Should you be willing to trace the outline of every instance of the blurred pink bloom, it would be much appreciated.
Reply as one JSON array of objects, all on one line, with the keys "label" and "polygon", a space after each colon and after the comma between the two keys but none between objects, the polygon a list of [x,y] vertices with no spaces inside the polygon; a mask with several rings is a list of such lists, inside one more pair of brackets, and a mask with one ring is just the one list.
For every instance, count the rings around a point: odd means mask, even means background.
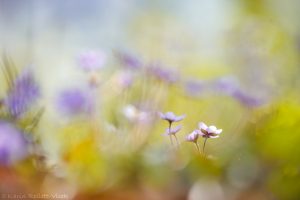
[{"label": "blurred pink bloom", "polygon": [[199,135],[199,131],[198,130],[194,130],[193,132],[186,136],[186,141],[190,142],[197,143],[197,142]]},{"label": "blurred pink bloom", "polygon": [[92,71],[97,70],[103,68],[105,63],[106,63],[107,56],[104,52],[99,50],[95,51],[89,50],[91,51],[86,51],[81,53],[78,58],[78,61],[79,67],[86,71]]}]

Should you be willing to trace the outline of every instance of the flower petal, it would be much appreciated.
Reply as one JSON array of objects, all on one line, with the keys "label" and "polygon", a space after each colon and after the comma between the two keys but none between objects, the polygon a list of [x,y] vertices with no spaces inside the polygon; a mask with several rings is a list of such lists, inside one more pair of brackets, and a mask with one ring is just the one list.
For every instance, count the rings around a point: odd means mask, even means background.
[{"label": "flower petal", "polygon": [[187,116],[185,114],[180,116],[175,117],[174,121],[177,122],[182,120]]},{"label": "flower petal", "polygon": [[207,132],[211,133],[215,133],[217,130],[218,129],[214,126],[209,126],[207,130]]},{"label": "flower petal", "polygon": [[206,130],[208,127],[205,123],[201,122],[198,124],[199,129],[201,129]]}]

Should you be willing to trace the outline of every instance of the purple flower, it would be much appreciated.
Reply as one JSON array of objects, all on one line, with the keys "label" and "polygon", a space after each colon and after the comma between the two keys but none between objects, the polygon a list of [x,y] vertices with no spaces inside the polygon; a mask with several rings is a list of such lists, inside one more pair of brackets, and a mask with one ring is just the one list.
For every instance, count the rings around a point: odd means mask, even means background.
[{"label": "purple flower", "polygon": [[70,88],[72,89],[67,89],[61,92],[58,97],[57,102],[57,107],[59,111],[63,114],[69,115],[73,115],[92,112],[93,108],[93,102],[92,97],[90,93],[77,88]]},{"label": "purple flower", "polygon": [[242,104],[250,107],[254,107],[259,106],[263,104],[263,101],[260,99],[248,94],[240,88],[238,83],[237,80],[232,77],[223,77],[214,82],[212,87],[218,91],[224,94],[232,97],[238,101]]},{"label": "purple flower", "polygon": [[199,131],[198,130],[194,130],[193,132],[186,136],[186,141],[192,142],[197,144],[197,141],[199,137],[199,132],[198,134]]},{"label": "purple flower", "polygon": [[0,165],[8,165],[13,164],[18,161],[24,159],[27,155],[28,154],[27,147],[27,143],[21,131],[8,122],[0,121]]},{"label": "purple flower", "polygon": [[78,58],[78,62],[79,66],[80,67],[84,70],[89,72],[90,71],[98,70],[99,69],[103,68],[103,67],[106,62],[107,56],[103,51],[97,50],[98,51],[89,50],[91,51],[86,51],[81,53]]},{"label": "purple flower", "polygon": [[186,93],[191,96],[197,96],[206,89],[205,84],[203,81],[197,80],[189,80],[185,82],[184,88]]},{"label": "purple flower", "polygon": [[218,138],[220,134],[222,131],[222,129],[218,129],[214,126],[210,126],[208,127],[205,123],[201,122],[199,124],[199,128],[198,133],[199,135],[205,138]]},{"label": "purple flower", "polygon": [[132,70],[136,70],[142,68],[142,62],[136,57],[127,53],[123,52],[117,52],[116,55],[125,68],[132,69]]},{"label": "purple flower", "polygon": [[237,80],[233,77],[229,76],[227,77],[222,77],[214,81],[212,87],[218,91],[224,94],[228,95],[232,95],[233,93],[239,89],[239,85]]},{"label": "purple flower", "polygon": [[167,128],[166,131],[166,135],[174,135],[181,130],[182,126],[180,125],[179,125],[174,128]]},{"label": "purple flower", "polygon": [[38,98],[40,95],[40,91],[33,76],[32,71],[28,69],[26,69],[18,76],[14,82],[12,89],[9,91],[7,96],[4,101],[4,103],[8,110],[11,116],[17,118],[24,114],[29,108]]},{"label": "purple flower", "polygon": [[164,114],[160,112],[159,114],[161,118],[162,119],[168,121],[171,125],[171,123],[180,121],[184,119],[186,115],[177,116],[172,112],[167,112]]},{"label": "purple flower", "polygon": [[169,84],[171,84],[175,83],[179,80],[179,76],[177,72],[173,70],[165,68],[162,68],[159,64],[155,63],[154,64],[150,64],[150,67],[149,65],[148,70],[149,74],[153,76],[157,79],[161,81],[163,81]]},{"label": "purple flower", "polygon": [[249,95],[244,92],[240,90],[236,90],[232,95],[232,97],[233,97],[241,103],[245,105],[250,107],[254,107],[259,106],[263,104],[263,101],[262,100]]}]

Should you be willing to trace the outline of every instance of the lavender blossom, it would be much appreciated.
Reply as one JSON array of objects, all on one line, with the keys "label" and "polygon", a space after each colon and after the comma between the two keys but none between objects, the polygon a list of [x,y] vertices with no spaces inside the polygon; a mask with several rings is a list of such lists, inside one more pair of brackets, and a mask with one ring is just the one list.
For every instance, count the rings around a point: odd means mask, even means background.
[{"label": "lavender blossom", "polygon": [[57,107],[59,111],[63,114],[69,115],[73,115],[85,113],[91,113],[93,109],[93,101],[90,93],[77,88],[70,88],[72,89],[67,89],[61,92],[58,97],[57,100]]},{"label": "lavender blossom", "polygon": [[167,112],[164,114],[160,112],[159,114],[161,118],[162,119],[168,121],[171,125],[171,123],[180,121],[184,119],[186,115],[177,116],[172,112]]},{"label": "lavender blossom", "polygon": [[263,101],[261,99],[257,98],[254,97],[240,90],[236,90],[232,95],[232,97],[233,97],[237,100],[244,105],[248,106],[249,107],[254,107],[259,106],[263,104]]},{"label": "lavender blossom", "polygon": [[181,128],[181,126],[178,126],[173,129],[172,127],[172,123],[175,122],[177,122],[183,120],[185,117],[185,115],[177,116],[172,112],[168,112],[164,114],[160,112],[159,114],[161,118],[162,119],[168,121],[169,125],[168,129],[167,130],[167,135],[169,135],[172,146],[173,144],[172,136],[174,136],[176,140],[178,147],[179,145],[178,138],[177,140],[176,134]]},{"label": "lavender blossom", "polygon": [[10,165],[15,163],[23,159],[28,155],[27,146],[27,142],[21,131],[8,122],[0,121],[0,165]]},{"label": "lavender blossom", "polygon": [[174,70],[169,69],[161,67],[159,64],[154,63],[149,66],[148,69],[149,74],[153,76],[159,80],[165,82],[169,84],[173,84],[177,82],[179,80],[179,76],[177,72]]},{"label": "lavender blossom", "polygon": [[40,91],[33,76],[32,71],[28,69],[26,69],[18,76],[14,82],[13,87],[8,93],[7,97],[5,98],[4,103],[8,110],[11,116],[15,118],[21,117],[30,107],[38,98],[40,95]]},{"label": "lavender blossom", "polygon": [[118,57],[121,63],[122,65],[123,63],[123,67],[133,70],[137,70],[142,68],[142,62],[136,57],[127,53],[123,52],[117,52],[116,56]]},{"label": "lavender blossom", "polygon": [[214,81],[212,87],[216,90],[227,95],[231,95],[236,91],[239,89],[239,85],[237,80],[233,77],[229,76],[225,77],[222,77]]},{"label": "lavender blossom", "polygon": [[247,106],[252,107],[260,106],[263,102],[262,100],[248,94],[241,89],[238,84],[237,80],[232,77],[224,77],[219,79],[213,84],[213,88],[226,95],[228,95],[234,98],[242,104]]},{"label": "lavender blossom", "polygon": [[78,63],[80,68],[88,72],[98,70],[102,68],[106,62],[107,56],[103,51],[97,50],[98,51],[89,50],[91,51],[86,51],[81,53],[78,58]]},{"label": "lavender blossom", "polygon": [[174,128],[169,129],[171,128],[168,128],[166,130],[166,135],[174,135],[181,130],[182,126],[183,125],[179,125]]},{"label": "lavender blossom", "polygon": [[202,93],[205,89],[208,89],[205,86],[204,82],[199,80],[189,80],[185,82],[184,89],[187,94],[191,96],[197,96]]}]

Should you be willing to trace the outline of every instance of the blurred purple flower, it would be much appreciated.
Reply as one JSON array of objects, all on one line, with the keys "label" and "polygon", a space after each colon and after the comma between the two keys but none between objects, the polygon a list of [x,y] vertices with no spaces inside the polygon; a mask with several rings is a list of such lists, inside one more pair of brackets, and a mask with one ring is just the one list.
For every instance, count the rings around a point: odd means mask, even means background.
[{"label": "blurred purple flower", "polygon": [[213,89],[214,89],[227,95],[231,95],[236,91],[239,89],[239,85],[237,80],[233,77],[229,76],[225,77],[222,77],[213,81],[213,86],[212,84]]},{"label": "blurred purple flower", "polygon": [[116,55],[120,61],[123,66],[123,67],[133,70],[137,70],[141,68],[142,68],[142,64],[141,60],[134,56],[124,52],[117,52]]},{"label": "blurred purple flower", "polygon": [[93,109],[94,103],[93,105],[93,100],[91,95],[88,91],[84,91],[80,89],[76,88],[70,88],[72,89],[67,89],[61,92],[58,97],[57,102],[57,107],[59,111],[63,114],[69,115],[73,115],[85,113],[91,113]]},{"label": "blurred purple flower", "polygon": [[222,129],[218,129],[214,126],[210,126],[208,127],[205,123],[201,122],[199,124],[199,129],[198,134],[201,136],[205,138],[218,138],[220,134],[222,131]]},{"label": "blurred purple flower", "polygon": [[251,107],[254,107],[262,105],[264,103],[262,100],[262,99],[257,98],[249,94],[246,94],[239,86],[238,82],[235,78],[231,77],[224,77],[219,79],[214,82],[212,88],[226,95],[228,95],[234,98],[238,101],[244,105]]},{"label": "blurred purple flower", "polygon": [[13,164],[18,161],[23,159],[27,156],[28,152],[27,147],[27,142],[24,137],[22,132],[15,127],[11,124],[7,122],[1,121],[0,122],[0,165],[9,165]]},{"label": "blurred purple flower", "polygon": [[79,67],[86,71],[94,71],[103,68],[103,67],[106,62],[107,56],[103,51],[97,50],[98,51],[89,50],[91,51],[86,51],[81,53],[78,58],[78,61]]},{"label": "blurred purple flower", "polygon": [[256,98],[247,94],[244,92],[240,90],[236,90],[232,95],[232,97],[233,97],[237,100],[244,105],[248,106],[249,107],[254,107],[262,105],[265,102],[262,99]]},{"label": "blurred purple flower", "polygon": [[173,84],[177,82],[179,79],[179,74],[174,70],[169,69],[161,67],[159,64],[155,63],[151,64],[150,65],[147,70],[148,70],[148,73],[156,78],[161,81],[163,81],[169,84]]},{"label": "blurred purple flower", "polygon": [[199,80],[189,80],[185,82],[184,89],[187,94],[191,96],[197,96],[206,89],[204,82]]},{"label": "blurred purple flower", "polygon": [[159,114],[161,118],[162,119],[168,121],[171,125],[171,123],[180,121],[184,119],[186,115],[177,116],[172,112],[166,112],[165,114],[160,112],[159,113]]},{"label": "blurred purple flower", "polygon": [[11,116],[17,118],[24,114],[29,108],[38,98],[40,95],[40,91],[38,86],[34,78],[31,70],[27,69],[21,72],[14,82],[12,89],[9,91],[7,97],[5,98],[4,103],[8,110]]}]

